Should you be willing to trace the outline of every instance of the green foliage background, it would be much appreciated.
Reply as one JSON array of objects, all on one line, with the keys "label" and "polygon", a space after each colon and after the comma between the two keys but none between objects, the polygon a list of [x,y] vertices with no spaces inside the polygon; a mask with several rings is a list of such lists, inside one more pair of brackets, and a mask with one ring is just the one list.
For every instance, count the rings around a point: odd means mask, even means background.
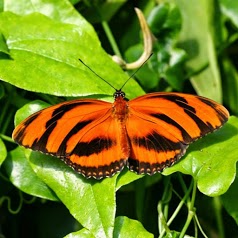
[{"label": "green foliage background", "polygon": [[[6,237],[175,237],[182,237],[186,234],[195,237],[210,237],[213,232],[219,237],[235,237],[238,233],[238,216],[237,197],[238,185],[236,171],[238,156],[237,142],[238,138],[238,87],[237,56],[238,2],[226,0],[214,1],[210,0],[132,1],[84,1],[50,0],[46,1],[12,0],[0,0],[0,148],[1,177],[0,201],[1,207],[0,215],[1,233]],[[112,178],[107,178],[100,181],[85,178],[73,171],[58,159],[21,148],[12,141],[11,136],[15,124],[34,112],[51,104],[74,98],[98,98],[111,101],[114,89],[91,73],[78,59],[82,59],[91,68],[116,88],[120,88],[132,72],[126,73],[111,59],[110,55],[121,55],[126,61],[131,62],[137,59],[143,51],[143,42],[139,24],[134,10],[135,6],[142,10],[155,37],[153,55],[148,63],[126,85],[124,90],[130,99],[148,92],[157,91],[179,91],[203,95],[226,105],[232,116],[223,128],[192,144],[186,155],[175,165],[154,176],[140,176],[126,170]]]}]

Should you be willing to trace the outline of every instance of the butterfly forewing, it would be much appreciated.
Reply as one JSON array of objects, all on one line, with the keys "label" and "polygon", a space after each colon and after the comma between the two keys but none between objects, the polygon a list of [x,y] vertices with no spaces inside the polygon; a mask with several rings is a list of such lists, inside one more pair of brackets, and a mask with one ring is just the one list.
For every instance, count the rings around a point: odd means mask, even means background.
[{"label": "butterfly forewing", "polygon": [[176,93],[152,93],[135,99],[130,102],[130,116],[126,125],[129,138],[130,138],[131,150],[130,158],[129,159],[130,169],[140,173],[154,174],[156,172],[162,171],[165,167],[170,166],[180,158],[185,152],[188,145],[198,138],[203,136],[210,132],[211,132],[222,126],[227,120],[229,116],[228,111],[222,106],[211,100],[202,97],[191,95]]}]

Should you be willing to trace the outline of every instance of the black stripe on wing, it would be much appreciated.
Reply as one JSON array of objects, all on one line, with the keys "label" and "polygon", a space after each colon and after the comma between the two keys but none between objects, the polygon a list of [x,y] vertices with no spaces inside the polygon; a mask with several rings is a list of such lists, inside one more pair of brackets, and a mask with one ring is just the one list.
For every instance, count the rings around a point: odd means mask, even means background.
[{"label": "black stripe on wing", "polygon": [[178,141],[179,142],[175,142],[165,137],[154,131],[154,132],[151,133],[143,137],[137,137],[131,138],[131,143],[135,144],[136,146],[143,147],[148,150],[153,150],[159,153],[160,152],[168,151],[181,150],[186,147],[186,144],[182,142]]},{"label": "black stripe on wing", "polygon": [[201,97],[197,97],[197,99],[198,99],[205,104],[211,107],[216,113],[216,114],[221,122],[221,126],[222,125],[228,120],[229,113],[228,115],[223,112],[225,111],[222,111],[218,106],[217,108],[217,104],[211,101]]},{"label": "black stripe on wing", "polygon": [[175,127],[180,130],[181,134],[183,138],[183,141],[186,143],[190,143],[193,139],[191,137],[183,127],[174,120],[168,116],[164,114],[150,114],[150,116],[151,116],[158,119],[163,121],[167,123],[168,124],[173,125],[171,126]]},{"label": "black stripe on wing", "polygon": [[90,124],[93,120],[84,120],[86,121],[81,121],[75,125],[65,137],[60,146],[57,152],[56,153],[57,156],[64,156],[68,153],[66,151],[67,149],[67,143],[70,138],[74,135],[76,134],[85,127]]},{"label": "black stripe on wing", "polygon": [[201,132],[199,137],[201,137],[218,128],[222,126],[227,120],[227,115],[225,115],[223,111],[215,108],[217,108],[217,104],[213,103],[212,101],[198,96],[193,96],[198,100],[207,105],[209,105],[210,109],[214,111],[218,118],[220,119],[221,123],[220,125],[216,127],[212,126],[210,122],[205,122],[200,118],[196,115],[197,110],[200,110],[200,108],[195,109],[193,106],[189,105],[188,101],[183,97],[176,94],[166,94],[164,95],[160,95],[159,97],[172,102],[176,104],[181,108],[183,108],[184,112],[196,123]]},{"label": "black stripe on wing", "polygon": [[[58,107],[52,112],[52,116],[45,124],[45,131],[41,137],[40,138],[36,138],[31,147],[34,150],[38,150],[44,153],[49,153],[51,152],[46,149],[49,137],[57,125],[58,121],[59,120],[68,112],[74,109],[78,106],[91,104],[91,102],[90,102],[77,101],[72,103],[67,104],[67,103],[62,105]],[[40,111],[39,115],[41,113]]]},{"label": "black stripe on wing", "polygon": [[26,121],[25,120],[23,124],[14,136],[14,140],[19,144],[22,145],[22,142],[25,136],[26,129],[28,125],[38,117],[40,113],[37,113],[33,115],[27,120]]},{"label": "black stripe on wing", "polygon": [[79,142],[74,149],[71,154],[74,154],[80,157],[82,156],[86,156],[88,157],[93,154],[98,154],[104,150],[108,150],[113,146],[117,143],[116,142],[108,138],[107,138],[97,137],[99,138],[95,138],[88,142]]}]

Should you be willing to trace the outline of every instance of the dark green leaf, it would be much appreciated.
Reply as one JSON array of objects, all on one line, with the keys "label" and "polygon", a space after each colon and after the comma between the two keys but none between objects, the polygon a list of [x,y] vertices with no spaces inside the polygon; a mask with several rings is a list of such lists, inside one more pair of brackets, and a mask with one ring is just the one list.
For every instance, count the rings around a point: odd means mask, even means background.
[{"label": "dark green leaf", "polygon": [[0,33],[0,54],[1,52],[8,55],[9,53],[7,45],[3,35]]},{"label": "dark green leaf", "polygon": [[223,70],[225,80],[224,80],[223,84],[224,88],[224,103],[229,106],[232,112],[236,115],[238,115],[238,75],[237,70],[233,64],[232,63],[232,62],[227,59],[224,59],[223,62],[224,72]]},{"label": "dark green leaf", "polygon": [[40,179],[37,176],[32,169],[26,156],[24,153],[25,149],[19,147],[9,153],[7,158],[4,163],[4,166],[9,177],[11,182],[18,188],[22,191],[28,194],[50,200],[57,201],[58,199],[57,197],[51,189]]},{"label": "dark green leaf", "polygon": [[5,94],[4,88],[2,84],[0,84],[0,99],[3,98],[3,97]]},{"label": "dark green leaf", "polygon": [[237,175],[233,183],[230,187],[228,191],[223,195],[221,196],[222,200],[222,202],[225,208],[229,214],[233,217],[237,224],[238,224],[238,205],[237,201],[238,195],[238,178]]},{"label": "dark green leaf", "polygon": [[117,12],[121,7],[122,5],[126,3],[126,0],[111,0],[109,1],[97,1],[99,2],[94,1],[91,2],[90,6],[87,7],[83,13],[83,14],[90,22],[95,23],[99,23],[103,21],[108,22]]}]

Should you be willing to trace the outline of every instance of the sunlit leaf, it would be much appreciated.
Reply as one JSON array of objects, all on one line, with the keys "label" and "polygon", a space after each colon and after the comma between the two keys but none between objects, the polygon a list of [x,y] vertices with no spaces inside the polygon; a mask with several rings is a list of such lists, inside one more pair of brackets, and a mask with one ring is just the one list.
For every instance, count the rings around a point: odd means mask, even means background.
[{"label": "sunlit leaf", "polygon": [[165,170],[162,174],[168,175],[174,172],[179,171],[185,174],[189,174],[194,177],[197,182],[199,190],[203,193],[209,196],[218,196],[225,193],[228,189],[234,180],[236,175],[236,163],[238,160],[238,150],[236,145],[238,138],[238,118],[234,117],[231,117],[228,123],[224,125],[224,127],[214,133],[210,134],[191,145],[185,157],[184,157],[177,163],[173,166]]}]

